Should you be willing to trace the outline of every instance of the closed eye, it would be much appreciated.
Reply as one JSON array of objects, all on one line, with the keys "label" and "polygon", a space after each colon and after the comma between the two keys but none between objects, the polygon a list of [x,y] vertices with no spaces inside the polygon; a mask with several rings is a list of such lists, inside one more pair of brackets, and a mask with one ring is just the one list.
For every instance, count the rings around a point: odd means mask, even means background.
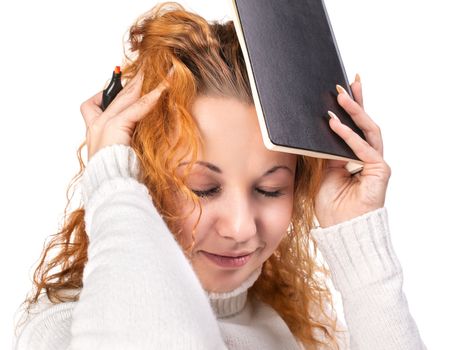
[{"label": "closed eye", "polygon": [[196,195],[203,198],[206,197],[210,197],[220,192],[220,187],[216,187],[209,190],[202,191],[198,190],[192,190]]},{"label": "closed eye", "polygon": [[278,197],[282,195],[283,194],[282,192],[278,190],[279,191],[264,191],[260,189],[256,189],[256,191],[263,195],[267,197]]},{"label": "closed eye", "polygon": [[[203,191],[197,190],[192,190],[196,195],[203,198],[207,197],[211,197],[217,194],[221,191],[221,187],[216,187],[211,189]],[[257,188],[254,190],[260,194],[266,197],[271,197],[269,198],[278,197],[284,194],[279,190],[275,191],[265,191]]]}]

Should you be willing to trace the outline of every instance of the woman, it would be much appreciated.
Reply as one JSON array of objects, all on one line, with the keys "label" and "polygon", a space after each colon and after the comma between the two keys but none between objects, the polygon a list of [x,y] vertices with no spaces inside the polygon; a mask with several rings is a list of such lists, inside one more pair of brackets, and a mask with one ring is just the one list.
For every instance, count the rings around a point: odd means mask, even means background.
[{"label": "woman", "polygon": [[[339,87],[338,101],[364,132],[369,144],[333,117],[329,121],[331,129],[342,137],[365,164],[361,173],[351,176],[344,168],[345,163],[269,151],[263,145],[243,59],[232,23],[209,23],[172,2],[155,6],[131,27],[129,40],[133,57],[128,58],[122,70],[129,83],[103,113],[100,107],[102,96],[100,92],[82,104],[81,110],[87,129],[88,165],[80,172],[83,206],[70,214],[64,227],[47,246],[35,274],[35,289],[27,301],[28,313],[18,332],[15,348],[78,349],[348,349],[420,349],[424,347],[402,291],[402,270],[391,245],[384,201],[391,168],[383,161],[383,145],[379,128],[363,110],[361,83],[358,78],[351,86],[356,103]],[[342,295],[347,326],[337,321],[328,285],[329,271],[316,260],[318,246],[331,269],[333,283]],[[54,248],[58,254],[49,257]]]}]

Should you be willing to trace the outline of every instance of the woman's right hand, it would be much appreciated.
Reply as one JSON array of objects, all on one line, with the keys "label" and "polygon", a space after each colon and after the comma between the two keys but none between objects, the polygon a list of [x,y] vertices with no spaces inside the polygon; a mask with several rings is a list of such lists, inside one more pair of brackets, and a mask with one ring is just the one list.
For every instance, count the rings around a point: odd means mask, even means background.
[{"label": "woman's right hand", "polygon": [[[131,140],[136,123],[144,117],[154,106],[163,91],[168,85],[166,79],[162,82],[153,90],[141,97],[140,96],[143,78],[143,74],[140,70],[134,78],[129,81],[112,102],[103,112],[100,106],[102,103],[102,90],[86,101],[82,103],[80,109],[86,125],[86,142],[88,153],[88,161],[99,150],[106,146],[117,144],[131,145]],[[167,77],[173,72],[171,70]]]}]

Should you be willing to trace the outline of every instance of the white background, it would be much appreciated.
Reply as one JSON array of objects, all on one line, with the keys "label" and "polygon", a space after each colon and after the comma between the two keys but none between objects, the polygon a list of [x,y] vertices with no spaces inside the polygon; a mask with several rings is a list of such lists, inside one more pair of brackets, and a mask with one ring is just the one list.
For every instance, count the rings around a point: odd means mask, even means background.
[{"label": "white background", "polygon": [[[460,188],[458,178],[460,116],[458,103],[460,90],[459,43],[460,23],[454,1],[416,1],[388,0],[384,2],[326,0],[327,6],[349,80],[359,71],[362,78],[366,110],[382,129],[385,147],[385,159],[392,168],[386,203],[389,213],[393,244],[404,269],[404,287],[411,311],[429,349],[451,349],[458,346],[459,282],[459,208]],[[87,1],[69,2],[45,0],[39,1],[4,2],[0,4],[1,48],[0,116],[1,124],[0,150],[1,154],[0,186],[1,224],[0,266],[1,270],[0,349],[10,348],[14,312],[29,290],[33,271],[46,239],[60,227],[66,200],[65,192],[71,179],[79,170],[75,149],[83,142],[85,130],[79,107],[82,102],[103,88],[115,65],[122,63],[122,36],[136,17],[153,6],[155,1]],[[231,9],[228,1],[206,1],[182,2],[189,9],[209,19],[230,19]]]}]

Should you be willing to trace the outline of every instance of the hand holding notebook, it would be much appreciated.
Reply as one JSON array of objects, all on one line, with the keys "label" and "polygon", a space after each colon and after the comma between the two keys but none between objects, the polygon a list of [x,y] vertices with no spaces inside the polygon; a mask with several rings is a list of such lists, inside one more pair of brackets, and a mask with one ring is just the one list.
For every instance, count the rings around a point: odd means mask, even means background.
[{"label": "hand holding notebook", "polygon": [[351,176],[344,166],[347,161],[327,159],[327,168],[319,191],[315,199],[315,213],[321,227],[328,227],[351,219],[384,206],[385,195],[391,172],[390,168],[383,158],[383,142],[380,129],[365,111],[363,107],[362,87],[358,74],[351,87],[355,100],[351,98],[345,90],[339,86],[338,102],[351,117],[358,127],[364,132],[367,142],[347,126],[341,123],[338,119],[331,117],[329,123],[331,129],[341,137],[353,151],[364,163],[362,171]]}]

